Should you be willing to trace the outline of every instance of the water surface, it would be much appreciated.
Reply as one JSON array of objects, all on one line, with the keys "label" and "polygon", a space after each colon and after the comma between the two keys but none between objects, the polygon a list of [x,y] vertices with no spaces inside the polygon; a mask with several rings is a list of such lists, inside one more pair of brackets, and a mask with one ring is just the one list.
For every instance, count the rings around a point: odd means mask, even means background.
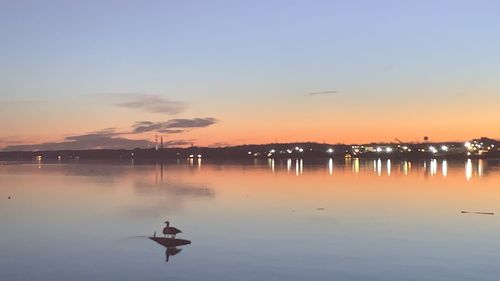
[{"label": "water surface", "polygon": [[[500,273],[500,170],[498,161],[473,160],[461,161],[432,160],[423,162],[354,159],[343,161],[326,160],[310,163],[304,160],[287,159],[240,163],[218,163],[181,161],[162,165],[139,165],[131,163],[0,163],[0,280],[497,280]],[[146,238],[155,231],[159,234],[166,219],[184,232],[177,237],[191,240],[193,244],[180,247],[181,251],[166,260],[166,248]],[[494,211],[495,215],[464,214],[460,211]]]}]

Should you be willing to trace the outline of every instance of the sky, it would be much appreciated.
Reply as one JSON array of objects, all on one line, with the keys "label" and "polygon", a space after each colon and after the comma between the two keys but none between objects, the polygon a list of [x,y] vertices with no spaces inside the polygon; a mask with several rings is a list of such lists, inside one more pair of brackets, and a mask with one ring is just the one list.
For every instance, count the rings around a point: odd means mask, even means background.
[{"label": "sky", "polygon": [[427,135],[431,141],[464,140],[484,136],[500,138],[500,1],[346,1],[259,1],[0,1],[0,149],[119,148],[143,147],[151,144],[157,133],[168,146],[204,145],[213,146],[278,142],[311,141],[334,143],[365,143],[375,141],[420,141]]}]

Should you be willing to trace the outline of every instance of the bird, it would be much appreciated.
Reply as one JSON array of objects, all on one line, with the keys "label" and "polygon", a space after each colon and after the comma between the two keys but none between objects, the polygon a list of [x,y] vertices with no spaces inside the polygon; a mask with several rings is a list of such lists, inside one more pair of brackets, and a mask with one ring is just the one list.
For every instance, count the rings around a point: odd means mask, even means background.
[{"label": "bird", "polygon": [[182,232],[182,231],[174,227],[170,227],[170,225],[169,221],[167,221],[165,222],[166,226],[163,229],[163,233],[165,236],[170,235],[171,238],[175,238],[175,235]]}]

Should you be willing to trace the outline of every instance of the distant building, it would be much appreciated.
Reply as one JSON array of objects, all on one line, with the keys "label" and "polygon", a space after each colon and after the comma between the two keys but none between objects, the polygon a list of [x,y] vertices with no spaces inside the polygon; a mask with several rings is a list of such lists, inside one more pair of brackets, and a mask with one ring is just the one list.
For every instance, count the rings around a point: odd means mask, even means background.
[{"label": "distant building", "polygon": [[394,148],[396,148],[392,145],[382,144],[378,145],[374,144],[369,144],[371,145],[361,146],[360,145],[360,150],[362,146],[364,152],[379,153],[390,153],[394,152]]},{"label": "distant building", "polygon": [[365,146],[363,145],[352,145],[351,148],[351,153],[353,156],[357,156],[362,154],[365,153]]},{"label": "distant building", "polygon": [[465,147],[468,155],[475,155],[480,156],[495,152],[495,151],[499,151],[500,142],[496,140],[485,137],[483,137],[478,139],[474,139],[465,143]]}]

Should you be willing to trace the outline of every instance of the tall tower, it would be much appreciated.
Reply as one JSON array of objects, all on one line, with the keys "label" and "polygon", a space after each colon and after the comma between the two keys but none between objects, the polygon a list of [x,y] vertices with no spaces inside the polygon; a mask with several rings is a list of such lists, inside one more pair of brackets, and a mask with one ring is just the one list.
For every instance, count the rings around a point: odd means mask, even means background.
[{"label": "tall tower", "polygon": [[155,134],[155,150],[158,151],[158,136],[159,135]]}]

